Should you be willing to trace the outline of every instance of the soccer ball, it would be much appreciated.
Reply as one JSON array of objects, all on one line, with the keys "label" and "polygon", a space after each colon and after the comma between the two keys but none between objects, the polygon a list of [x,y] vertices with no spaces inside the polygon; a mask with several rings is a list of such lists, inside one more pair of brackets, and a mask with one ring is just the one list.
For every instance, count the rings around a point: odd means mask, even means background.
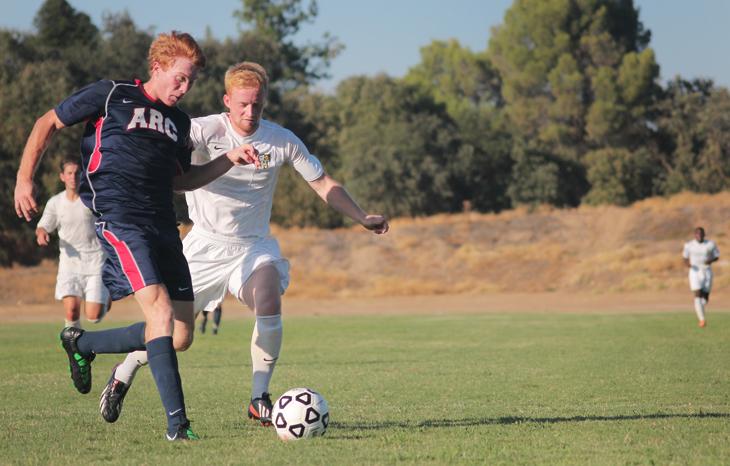
[{"label": "soccer ball", "polygon": [[329,411],[327,402],[319,393],[308,388],[294,388],[286,392],[277,399],[273,407],[272,418],[277,434],[281,440],[287,441],[323,435],[326,431],[329,421]]}]

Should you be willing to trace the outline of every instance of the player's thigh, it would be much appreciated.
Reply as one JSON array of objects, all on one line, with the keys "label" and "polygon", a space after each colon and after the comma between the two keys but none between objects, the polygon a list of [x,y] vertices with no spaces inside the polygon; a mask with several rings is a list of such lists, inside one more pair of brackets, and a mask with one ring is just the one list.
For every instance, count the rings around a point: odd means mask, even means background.
[{"label": "player's thigh", "polygon": [[696,294],[703,289],[705,278],[704,274],[697,270],[691,268],[688,275],[689,286],[691,291]]},{"label": "player's thigh", "polygon": [[89,275],[85,277],[86,279],[84,292],[85,300],[85,312],[88,319],[99,319],[105,315],[111,304],[111,299],[108,291],[102,280],[102,276],[100,275]]},{"label": "player's thigh", "polygon": [[707,270],[705,274],[703,283],[702,290],[705,294],[709,294],[711,291],[713,283],[713,274],[711,270]]},{"label": "player's thigh", "polygon": [[289,262],[282,256],[277,240],[272,237],[266,237],[258,240],[249,247],[238,268],[231,276],[229,284],[229,292],[252,309],[270,313],[257,303],[264,303],[263,298],[270,302],[278,303],[278,311],[274,305],[273,313],[280,312],[280,296],[283,295],[289,284]]},{"label": "player's thigh", "polygon": [[142,225],[112,222],[97,222],[96,232],[106,256],[102,274],[104,283],[114,300],[118,300],[135,293],[148,286],[163,284],[163,278],[159,266],[158,246],[160,242],[158,229],[151,225]]},{"label": "player's thigh", "polygon": [[194,294],[194,311],[196,315],[202,311],[212,311],[222,302],[226,294],[231,273],[238,268],[245,249],[241,246],[218,244],[203,236],[196,234],[196,230],[192,230],[183,241],[183,252],[188,262]]},{"label": "player's thigh", "polygon": [[83,276],[75,273],[67,272],[59,272],[56,279],[55,298],[58,300],[64,301],[64,307],[66,307],[68,300],[65,298],[76,298],[79,304],[81,299],[84,295],[84,285]]}]

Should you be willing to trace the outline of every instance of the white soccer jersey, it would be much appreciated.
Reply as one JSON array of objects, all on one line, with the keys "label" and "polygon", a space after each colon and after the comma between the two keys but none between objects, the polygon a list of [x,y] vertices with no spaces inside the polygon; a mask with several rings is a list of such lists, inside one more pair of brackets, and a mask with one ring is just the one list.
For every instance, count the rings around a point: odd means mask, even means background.
[{"label": "white soccer jersey", "polygon": [[79,198],[73,201],[67,198],[65,190],[50,198],[36,227],[45,229],[49,233],[58,230],[60,252],[58,274],[72,273],[87,275],[93,275],[100,274],[104,259],[104,253],[97,239],[95,231],[95,217]]},{"label": "white soccer jersey", "polygon": [[201,228],[214,237],[231,240],[269,236],[269,224],[274,194],[279,171],[285,163],[291,163],[297,172],[308,182],[316,180],[324,174],[324,169],[318,159],[310,153],[300,139],[290,131],[272,122],[261,120],[259,127],[253,135],[245,137],[235,132],[226,113],[192,119],[190,136],[195,149],[192,159],[192,164],[202,164],[214,159],[243,144],[251,144],[258,150],[261,167],[257,169],[252,165],[234,166],[225,174],[202,188],[186,193],[189,215],[196,228]]},{"label": "white soccer jersey", "polygon": [[701,243],[694,239],[685,243],[683,253],[683,258],[688,259],[692,267],[699,268],[710,268],[710,265],[705,263],[707,260],[717,258],[719,257],[719,251],[715,243],[710,240],[706,240]]}]

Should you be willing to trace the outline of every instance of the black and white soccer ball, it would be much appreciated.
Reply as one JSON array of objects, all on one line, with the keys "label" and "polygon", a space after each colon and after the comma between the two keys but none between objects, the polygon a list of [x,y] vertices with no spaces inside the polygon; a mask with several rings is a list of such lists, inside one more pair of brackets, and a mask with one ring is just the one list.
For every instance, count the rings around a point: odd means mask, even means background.
[{"label": "black and white soccer ball", "polygon": [[307,438],[324,435],[329,423],[329,411],[327,402],[319,393],[308,388],[294,388],[286,392],[277,399],[273,407],[272,418],[278,437],[285,441]]}]

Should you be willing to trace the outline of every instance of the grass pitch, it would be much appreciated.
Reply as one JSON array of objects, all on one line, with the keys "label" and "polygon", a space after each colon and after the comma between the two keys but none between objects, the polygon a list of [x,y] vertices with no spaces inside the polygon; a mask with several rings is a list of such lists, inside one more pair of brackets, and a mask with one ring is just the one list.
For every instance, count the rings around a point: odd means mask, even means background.
[{"label": "grass pitch", "polygon": [[560,314],[322,317],[285,317],[285,343],[272,387],[274,396],[296,386],[309,386],[321,392],[329,401],[332,421],[326,437],[291,443],[279,442],[273,430],[259,427],[244,418],[250,383],[249,341],[253,320],[224,320],[220,335],[197,335],[193,349],[179,355],[188,411],[201,441],[189,444],[169,443],[163,440],[165,417],[148,368],[140,371],[117,424],[106,424],[98,414],[98,397],[118,356],[100,355],[94,363],[93,392],[82,396],[74,390],[57,334],[60,329],[50,324],[13,324],[0,326],[0,464],[328,464],[721,464],[730,459],[730,314],[710,314],[708,328],[698,329],[692,312],[638,315]]}]

